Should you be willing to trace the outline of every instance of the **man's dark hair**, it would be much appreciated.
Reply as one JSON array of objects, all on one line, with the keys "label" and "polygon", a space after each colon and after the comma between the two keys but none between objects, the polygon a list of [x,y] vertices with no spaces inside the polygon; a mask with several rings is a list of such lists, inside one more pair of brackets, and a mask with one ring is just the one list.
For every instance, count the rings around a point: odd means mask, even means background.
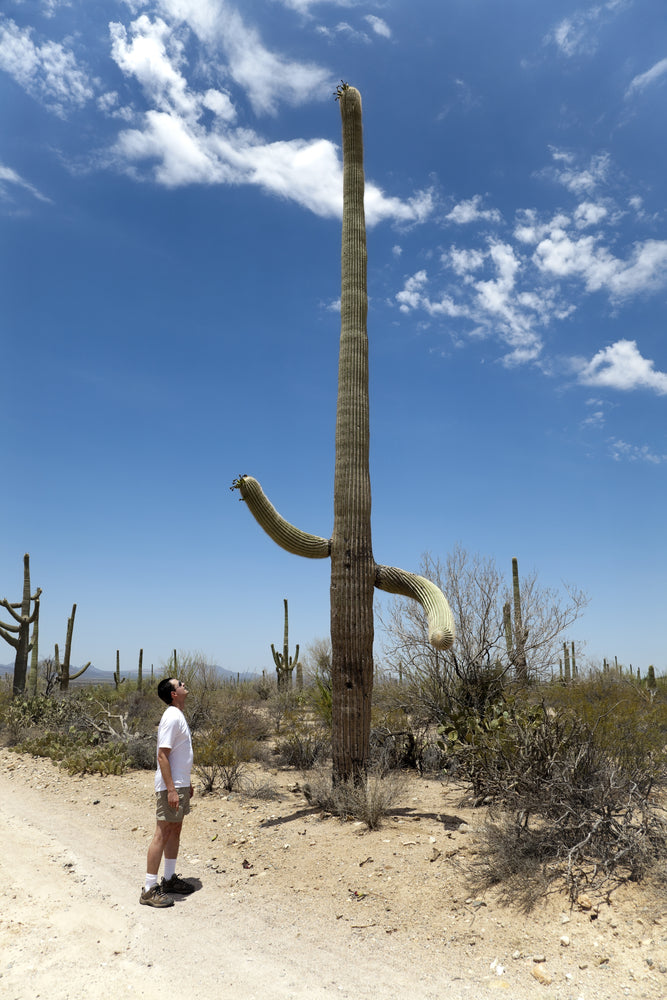
[{"label": "man's dark hair", "polygon": [[171,678],[165,678],[158,683],[157,691],[159,698],[169,706],[172,704],[172,699],[171,694],[174,689]]}]

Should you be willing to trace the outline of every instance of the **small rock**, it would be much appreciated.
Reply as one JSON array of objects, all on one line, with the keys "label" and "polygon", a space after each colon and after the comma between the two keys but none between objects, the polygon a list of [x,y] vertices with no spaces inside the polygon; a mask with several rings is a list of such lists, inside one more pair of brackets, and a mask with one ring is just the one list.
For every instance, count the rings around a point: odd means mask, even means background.
[{"label": "small rock", "polygon": [[562,935],[560,939],[560,945],[563,947],[568,947],[570,943],[570,939],[568,935]]},{"label": "small rock", "polygon": [[588,895],[582,894],[578,896],[576,901],[578,906],[583,910],[588,911],[593,909],[593,903]]},{"label": "small rock", "polygon": [[550,985],[553,981],[552,977],[544,970],[539,966],[535,966],[530,970],[533,976],[540,984],[545,985]]},{"label": "small rock", "polygon": [[546,962],[546,956],[542,954],[537,954],[532,956],[532,959],[534,963],[542,963]]}]

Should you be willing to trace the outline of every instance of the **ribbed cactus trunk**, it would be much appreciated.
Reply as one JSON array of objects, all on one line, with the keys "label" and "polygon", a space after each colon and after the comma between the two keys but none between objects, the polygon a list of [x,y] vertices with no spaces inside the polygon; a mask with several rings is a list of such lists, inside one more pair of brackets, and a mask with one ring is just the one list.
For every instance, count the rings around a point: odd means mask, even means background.
[{"label": "ribbed cactus trunk", "polygon": [[371,540],[371,499],[369,465],[369,402],[365,216],[361,97],[357,90],[343,83],[337,90],[342,119],[343,149],[343,206],[341,327],[335,445],[333,534],[329,539],[297,528],[277,513],[255,478],[243,474],[232,482],[255,518],[276,543],[291,553],[311,559],[331,559],[330,609],[332,653],[332,730],[334,782],[363,782],[369,753],[371,699],[373,679],[373,588],[419,601],[428,617],[429,641],[438,649],[449,649],[456,638],[452,612],[442,592],[429,580],[393,566],[374,563]]},{"label": "ribbed cactus trunk", "polygon": [[31,642],[31,652],[30,669],[28,683],[29,696],[36,697],[38,690],[39,662],[39,600],[36,605]]},{"label": "ribbed cactus trunk", "polygon": [[361,96],[355,88],[344,88],[339,97],[342,120],[343,160],[343,192],[341,317],[334,485],[334,521],[331,542],[331,623],[333,702],[332,735],[334,775],[344,780],[360,781],[365,769],[370,728],[370,712],[373,677],[373,606],[375,567],[371,538],[371,498],[369,464],[369,413],[367,311],[367,259],[364,202],[364,180]]},{"label": "ribbed cactus trunk", "polygon": [[[16,650],[13,679],[13,697],[22,695],[25,689],[28,666],[28,656],[31,648],[30,631],[30,626],[38,620],[39,612],[40,587],[31,597],[30,588],[30,575],[29,554],[25,553],[24,558],[24,575],[22,601],[11,603],[6,599],[0,600],[0,605],[7,610],[12,620],[11,622],[0,623],[0,637],[9,643]],[[31,615],[31,604],[35,605]]]},{"label": "ribbed cactus trunk", "polygon": [[24,555],[24,580],[21,607],[21,621],[18,633],[13,681],[13,695],[18,695],[23,693],[25,689],[30,645],[29,637],[30,633],[29,623],[30,621],[31,591],[29,560],[29,554]]},{"label": "ribbed cactus trunk", "polygon": [[58,646],[55,647],[55,657],[60,679],[60,690],[64,692],[68,690],[70,682],[79,678],[87,669],[90,665],[90,661],[81,668],[75,674],[71,674],[70,667],[74,624],[76,613],[77,605],[73,604],[71,616],[68,619],[64,657],[62,667],[58,665],[59,655]]},{"label": "ribbed cactus trunk", "polygon": [[514,662],[516,677],[520,684],[528,683],[528,668],[525,647],[528,631],[523,625],[518,564],[518,560],[513,556],[512,561],[513,593],[514,617]]}]

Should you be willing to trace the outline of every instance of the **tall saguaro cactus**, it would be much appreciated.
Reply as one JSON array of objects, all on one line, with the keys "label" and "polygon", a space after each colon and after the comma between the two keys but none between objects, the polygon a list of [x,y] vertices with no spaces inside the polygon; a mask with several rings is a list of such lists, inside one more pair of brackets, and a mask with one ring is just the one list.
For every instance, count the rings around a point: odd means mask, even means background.
[{"label": "tall saguaro cactus", "polygon": [[271,644],[271,649],[274,662],[276,669],[278,691],[285,691],[291,689],[292,685],[292,672],[299,662],[299,646],[297,643],[294,658],[289,657],[289,634],[288,611],[288,601],[284,598],[284,631],[283,650],[282,654],[276,651],[274,644]]},{"label": "tall saguaro cactus", "polygon": [[[11,603],[6,599],[0,600],[0,605],[8,611],[13,621],[9,623],[0,623],[0,636],[16,649],[13,681],[13,697],[23,694],[25,688],[28,664],[28,655],[31,647],[30,636],[30,626],[38,621],[40,596],[42,591],[39,587],[33,596],[31,592],[29,554],[25,553],[24,558],[24,577],[22,602]],[[33,609],[31,614],[31,604]]]},{"label": "tall saguaro cactus", "polygon": [[71,616],[68,618],[65,649],[62,667],[59,662],[59,648],[56,643],[55,652],[56,669],[59,677],[60,691],[68,691],[70,681],[75,680],[83,674],[91,664],[88,662],[74,674],[70,674],[70,663],[74,624],[77,605],[73,604]]},{"label": "tall saguaro cactus", "polygon": [[524,685],[528,680],[528,668],[525,648],[529,630],[523,625],[518,564],[517,557],[512,557],[513,596],[513,621],[509,602],[505,603],[503,610],[504,624],[508,656],[514,667],[517,680]]},{"label": "tall saguaro cactus", "polygon": [[333,533],[329,539],[303,532],[281,517],[265,496],[257,480],[245,475],[233,482],[258,522],[280,546],[300,556],[331,559],[330,613],[332,653],[332,733],[334,781],[361,781],[365,774],[369,748],[371,698],[373,678],[373,588],[417,599],[423,606],[429,619],[429,639],[436,648],[448,649],[454,641],[454,622],[448,603],[439,588],[425,578],[375,562],[372,549],[369,456],[370,425],[369,416],[366,258],[362,116],[361,96],[356,89],[343,83],[337,91],[342,120],[343,190],[341,321],[335,448]]}]

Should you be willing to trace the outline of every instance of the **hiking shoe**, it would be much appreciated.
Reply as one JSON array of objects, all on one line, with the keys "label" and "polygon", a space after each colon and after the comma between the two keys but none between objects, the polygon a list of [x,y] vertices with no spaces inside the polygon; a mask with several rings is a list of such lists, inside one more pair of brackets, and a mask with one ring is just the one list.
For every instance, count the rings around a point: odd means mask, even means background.
[{"label": "hiking shoe", "polygon": [[166,908],[174,905],[173,899],[169,898],[164,889],[161,883],[158,882],[155,886],[151,887],[148,891],[142,890],[140,897],[140,903],[146,905],[158,908]]},{"label": "hiking shoe", "polygon": [[175,874],[169,879],[162,878],[162,891],[166,893],[186,894],[190,894],[195,891],[195,887],[181,878],[178,874]]}]

